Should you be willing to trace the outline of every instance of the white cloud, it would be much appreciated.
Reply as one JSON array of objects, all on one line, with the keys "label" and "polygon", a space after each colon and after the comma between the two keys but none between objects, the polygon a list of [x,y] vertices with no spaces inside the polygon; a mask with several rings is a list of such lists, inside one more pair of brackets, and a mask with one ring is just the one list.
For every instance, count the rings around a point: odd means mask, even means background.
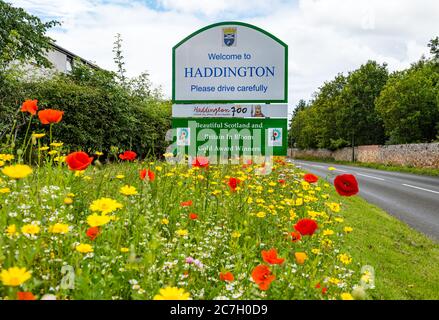
[{"label": "white cloud", "polygon": [[121,33],[123,40],[123,48],[129,75],[136,75],[145,70],[150,72],[152,81],[163,86],[165,93],[170,97],[171,87],[171,48],[180,40],[197,29],[220,20],[240,20],[257,25],[276,35],[289,45],[290,104],[294,106],[300,98],[309,99],[311,95],[323,82],[332,78],[338,73],[353,70],[370,59],[389,63],[389,70],[397,70],[408,66],[428,52],[427,44],[430,39],[439,35],[439,2],[435,0],[385,0],[312,0],[290,1],[281,0],[271,1],[261,0],[245,1],[207,0],[203,1],[189,0],[158,0],[154,6],[148,6],[145,2],[137,1],[61,0],[15,0],[14,5],[20,6],[41,17],[55,17],[65,22],[61,28],[50,31],[50,35],[63,47],[108,69],[114,69],[112,49],[115,33]]}]

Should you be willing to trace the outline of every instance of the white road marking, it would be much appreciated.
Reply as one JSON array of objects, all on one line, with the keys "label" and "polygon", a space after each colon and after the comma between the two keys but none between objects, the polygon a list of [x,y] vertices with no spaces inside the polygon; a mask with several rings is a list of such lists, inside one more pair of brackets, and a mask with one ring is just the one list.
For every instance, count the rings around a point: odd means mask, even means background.
[{"label": "white road marking", "polygon": [[335,171],[344,172],[349,172],[341,169],[340,169],[335,169]]},{"label": "white road marking", "polygon": [[439,192],[437,191],[432,190],[419,187],[407,184],[403,184],[401,185],[405,186],[421,190],[434,193],[437,194],[439,194]]},{"label": "white road marking", "polygon": [[324,166],[318,165],[311,165],[311,166],[320,168],[324,168]]},{"label": "white road marking", "polygon": [[362,173],[357,173],[357,175],[366,177],[382,181],[386,180],[385,179],[369,175],[361,174]]}]

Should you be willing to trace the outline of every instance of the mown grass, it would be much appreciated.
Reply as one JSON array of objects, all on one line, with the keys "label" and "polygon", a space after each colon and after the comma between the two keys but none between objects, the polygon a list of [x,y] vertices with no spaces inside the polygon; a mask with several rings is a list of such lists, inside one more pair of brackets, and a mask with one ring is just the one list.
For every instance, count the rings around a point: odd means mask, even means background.
[{"label": "mown grass", "polygon": [[374,163],[367,163],[347,161],[341,161],[335,160],[331,158],[303,157],[294,157],[298,160],[312,161],[326,163],[345,165],[375,169],[389,171],[407,173],[422,175],[433,176],[439,176],[439,169],[429,168],[422,168],[407,166],[390,165]]},{"label": "mown grass", "polygon": [[439,245],[432,240],[421,234],[377,207],[368,203],[360,197],[353,197],[348,199],[344,198],[345,221],[355,229],[351,241],[345,243],[345,250],[350,251],[354,259],[364,265],[371,265],[375,270],[375,282],[376,288],[368,291],[369,296],[374,299],[439,299]]}]

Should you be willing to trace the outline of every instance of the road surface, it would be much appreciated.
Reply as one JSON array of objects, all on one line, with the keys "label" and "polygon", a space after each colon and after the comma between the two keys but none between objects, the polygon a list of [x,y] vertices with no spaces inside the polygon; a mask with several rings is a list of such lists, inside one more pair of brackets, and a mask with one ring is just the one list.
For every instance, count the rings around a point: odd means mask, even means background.
[{"label": "road surface", "polygon": [[297,160],[291,160],[296,166],[322,177],[327,177],[329,173],[328,167],[333,166],[337,170],[333,172],[337,174],[349,173],[355,175],[358,181],[360,190],[359,195],[367,201],[376,205],[383,209],[390,214],[405,222],[412,227],[422,232],[431,238],[439,242],[439,177],[434,177],[371,169],[352,166]]}]

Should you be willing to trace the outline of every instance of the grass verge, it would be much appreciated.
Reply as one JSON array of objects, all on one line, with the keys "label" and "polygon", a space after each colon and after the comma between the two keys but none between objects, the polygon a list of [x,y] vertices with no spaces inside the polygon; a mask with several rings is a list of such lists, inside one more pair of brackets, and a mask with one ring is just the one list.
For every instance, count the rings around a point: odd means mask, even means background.
[{"label": "grass verge", "polygon": [[398,172],[416,174],[420,175],[435,176],[439,176],[439,169],[429,168],[421,168],[406,166],[388,165],[384,164],[372,163],[366,163],[346,161],[338,161],[331,158],[302,157],[296,157],[293,159],[301,160],[328,163],[346,165],[376,169],[381,170]]},{"label": "grass verge", "polygon": [[377,207],[368,203],[364,199],[357,197],[343,198],[345,215],[345,221],[355,229],[349,242],[345,243],[345,249],[349,251],[354,259],[364,265],[371,265],[375,270],[375,288],[368,291],[369,296],[374,299],[439,299],[439,245]]}]

